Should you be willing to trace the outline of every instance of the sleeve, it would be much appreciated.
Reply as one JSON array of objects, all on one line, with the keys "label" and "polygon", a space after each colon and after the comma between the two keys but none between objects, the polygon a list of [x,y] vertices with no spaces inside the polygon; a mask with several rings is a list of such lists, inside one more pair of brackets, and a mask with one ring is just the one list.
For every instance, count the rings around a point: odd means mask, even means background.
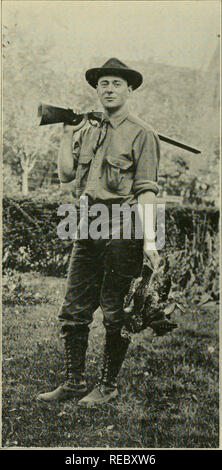
[{"label": "sleeve", "polygon": [[[82,135],[80,131],[78,134],[74,134],[73,137],[72,146],[73,166],[74,171],[75,175],[77,170],[81,147],[82,137]],[[71,182],[70,180],[65,181],[64,179],[62,180],[60,180],[60,185],[61,189],[68,190],[72,190],[75,185],[75,176],[74,178]]]},{"label": "sleeve", "polygon": [[135,140],[133,147],[134,156],[136,168],[133,187],[133,191],[136,196],[145,191],[151,191],[158,195],[159,190],[157,182],[158,180],[158,171],[160,156],[160,146],[159,139],[157,135],[154,131],[150,130],[141,130],[140,134],[139,134]]}]

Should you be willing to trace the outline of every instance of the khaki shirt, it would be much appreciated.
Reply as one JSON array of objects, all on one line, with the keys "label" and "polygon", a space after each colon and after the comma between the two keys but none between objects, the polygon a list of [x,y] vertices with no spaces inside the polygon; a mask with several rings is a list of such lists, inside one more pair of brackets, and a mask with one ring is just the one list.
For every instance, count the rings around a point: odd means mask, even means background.
[{"label": "khaki shirt", "polygon": [[[74,134],[73,154],[75,174],[75,178],[71,183],[67,180],[62,180],[61,183],[68,183],[72,191],[75,198],[79,199],[81,195],[87,195],[92,203],[119,204],[126,202],[131,205],[137,202],[137,196],[141,193],[148,190],[158,193],[158,167],[160,155],[160,148],[158,136],[146,123],[125,110],[120,112],[118,116],[114,118],[109,118],[106,135],[100,146],[96,150],[96,145],[98,141],[102,126],[104,126],[104,119],[99,127],[88,125],[80,131],[78,139]],[[106,115],[104,118],[107,121]]]}]

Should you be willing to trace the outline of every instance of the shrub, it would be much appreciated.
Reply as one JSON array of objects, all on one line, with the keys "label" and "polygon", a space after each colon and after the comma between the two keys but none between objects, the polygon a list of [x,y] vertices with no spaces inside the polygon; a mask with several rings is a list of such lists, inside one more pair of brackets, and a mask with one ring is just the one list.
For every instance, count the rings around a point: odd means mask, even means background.
[{"label": "shrub", "polygon": [[[3,272],[8,269],[26,272],[33,270],[49,275],[60,276],[66,275],[72,244],[72,240],[63,241],[58,238],[56,228],[61,219],[57,214],[59,202],[34,201],[27,198],[18,200],[6,197],[3,200],[3,224],[4,228],[3,237]],[[219,211],[215,208],[178,207],[166,207],[166,245],[163,254],[169,256],[173,276],[182,289],[190,290],[194,284],[198,285],[213,296],[218,297],[218,287],[219,271],[218,262],[219,242],[218,229]]]}]

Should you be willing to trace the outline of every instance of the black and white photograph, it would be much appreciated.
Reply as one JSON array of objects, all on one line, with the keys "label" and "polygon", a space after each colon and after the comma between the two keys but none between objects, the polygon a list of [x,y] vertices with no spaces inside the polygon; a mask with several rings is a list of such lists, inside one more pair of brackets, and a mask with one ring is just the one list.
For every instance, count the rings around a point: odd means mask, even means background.
[{"label": "black and white photograph", "polygon": [[[64,464],[98,467],[107,464],[156,464],[157,450],[220,450],[219,370],[220,354],[220,126],[220,1],[55,1],[5,1],[1,2],[2,14],[2,322],[1,450],[66,450]],[[113,448],[113,456],[102,459],[98,451],[109,452]]]}]

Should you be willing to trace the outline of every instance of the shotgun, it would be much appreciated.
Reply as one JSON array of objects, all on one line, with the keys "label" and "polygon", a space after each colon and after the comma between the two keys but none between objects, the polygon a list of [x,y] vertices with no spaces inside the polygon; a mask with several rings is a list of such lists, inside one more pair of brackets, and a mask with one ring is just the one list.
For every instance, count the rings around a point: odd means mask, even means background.
[{"label": "shotgun", "polygon": [[[103,114],[102,112],[97,112],[93,111],[86,113],[79,114],[75,113],[72,109],[67,109],[50,105],[40,103],[38,110],[38,117],[41,118],[39,125],[46,125],[50,124],[63,123],[75,126],[79,125],[83,119],[87,119],[91,125],[95,126],[98,125],[101,121]],[[184,143],[178,141],[169,137],[158,133],[159,139],[167,143],[181,148],[195,154],[200,154],[201,150],[198,149]]]}]

